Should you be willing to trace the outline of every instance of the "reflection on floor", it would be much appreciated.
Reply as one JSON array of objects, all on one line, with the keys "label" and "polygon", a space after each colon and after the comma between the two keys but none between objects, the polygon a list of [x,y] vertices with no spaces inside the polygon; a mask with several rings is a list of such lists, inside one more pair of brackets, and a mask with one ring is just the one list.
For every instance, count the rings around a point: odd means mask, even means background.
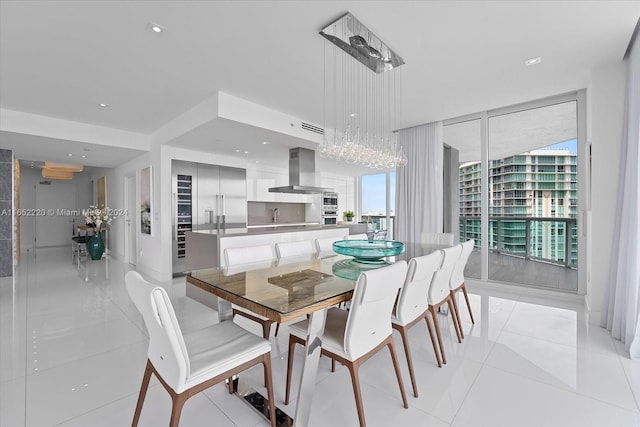
[{"label": "reflection on floor", "polygon": [[[577,282],[578,274],[576,269],[533,260],[526,260],[522,258],[494,253],[489,253],[489,279],[493,281],[522,284],[549,289],[553,289],[572,292],[576,292],[578,288]],[[474,250],[471,254],[465,272],[466,277],[481,278],[481,258],[479,250]]]},{"label": "reflection on floor", "polygon": [[[583,307],[520,295],[515,297],[471,289],[471,300],[477,324],[472,325],[463,309],[465,340],[459,345],[448,321],[441,322],[448,364],[438,369],[425,327],[418,325],[409,332],[420,397],[413,398],[400,339],[395,336],[410,408],[403,409],[388,352],[380,352],[360,368],[364,407],[369,426],[577,426],[640,426],[640,362],[629,360],[619,342],[612,340],[605,330],[586,323]],[[25,256],[15,283],[10,280],[0,281],[0,426],[5,427],[28,426],[109,427],[130,425],[146,359],[147,337],[141,318],[128,299],[122,278],[130,266],[117,261],[88,261],[78,271],[69,259],[68,248],[39,251],[37,258]],[[321,358],[311,419],[311,426],[358,426],[358,421],[349,375],[344,366],[331,373],[329,359]],[[190,399],[184,407],[181,426],[268,426],[260,415],[220,385]],[[172,299],[182,328],[187,332],[218,321],[215,312],[186,297],[184,277],[163,284]],[[171,400],[154,378],[143,409],[140,426],[167,426]],[[278,338],[272,338],[274,378],[277,405],[287,413],[294,414],[295,403],[283,406],[288,336],[284,327]],[[259,366],[241,377],[260,391],[264,390]],[[298,347],[293,382],[299,381],[302,352]],[[256,324],[244,325],[260,333]]]}]

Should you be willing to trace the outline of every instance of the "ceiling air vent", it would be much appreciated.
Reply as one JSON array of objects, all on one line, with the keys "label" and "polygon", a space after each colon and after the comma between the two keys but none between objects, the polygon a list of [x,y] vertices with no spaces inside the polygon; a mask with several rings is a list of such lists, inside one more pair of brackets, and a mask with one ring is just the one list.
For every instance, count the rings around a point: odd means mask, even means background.
[{"label": "ceiling air vent", "polygon": [[324,129],[320,127],[310,124],[309,123],[301,122],[301,126],[303,130],[306,130],[317,134],[324,135]]}]

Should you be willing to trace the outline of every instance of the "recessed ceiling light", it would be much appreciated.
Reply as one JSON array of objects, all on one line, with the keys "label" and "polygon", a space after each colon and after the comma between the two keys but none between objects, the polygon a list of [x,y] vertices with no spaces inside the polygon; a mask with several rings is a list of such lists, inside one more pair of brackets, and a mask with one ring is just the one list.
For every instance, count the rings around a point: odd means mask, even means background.
[{"label": "recessed ceiling light", "polygon": [[244,154],[248,154],[251,152],[248,151],[244,151]]},{"label": "recessed ceiling light", "polygon": [[153,22],[149,22],[148,26],[148,30],[149,30],[152,32],[159,34],[167,31],[167,28],[159,24]]},{"label": "recessed ceiling light", "polygon": [[80,156],[83,158],[84,158],[88,157],[85,155]]},{"label": "recessed ceiling light", "polygon": [[266,141],[264,141],[263,140],[262,145],[267,145],[270,143]]},{"label": "recessed ceiling light", "polygon": [[70,153],[69,152],[68,157],[73,157],[73,155],[74,154]]},{"label": "recessed ceiling light", "polygon": [[105,108],[110,106],[109,104],[105,103],[99,103],[99,106]]},{"label": "recessed ceiling light", "polygon": [[525,60],[525,66],[530,66],[535,65],[541,63],[542,59],[541,57],[534,57],[536,58],[532,58]]},{"label": "recessed ceiling light", "polygon": [[349,117],[355,117],[358,115],[355,113],[351,113],[350,112]]},{"label": "recessed ceiling light", "polygon": [[241,150],[237,149],[235,151],[236,153],[240,153]]}]

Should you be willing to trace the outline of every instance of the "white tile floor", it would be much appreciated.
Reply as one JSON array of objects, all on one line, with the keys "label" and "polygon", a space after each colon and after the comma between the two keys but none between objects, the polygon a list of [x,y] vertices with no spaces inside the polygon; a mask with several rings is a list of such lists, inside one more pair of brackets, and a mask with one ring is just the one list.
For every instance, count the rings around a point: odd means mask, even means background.
[{"label": "white tile floor", "polygon": [[[361,375],[365,412],[369,426],[563,426],[640,426],[640,362],[629,360],[619,342],[612,340],[606,330],[587,324],[582,306],[526,296],[483,291],[470,295],[477,324],[472,325],[463,309],[465,338],[462,344],[456,343],[448,318],[441,317],[448,364],[438,369],[425,328],[419,324],[409,332],[420,396],[413,398],[399,336],[396,341],[409,400],[409,409],[403,409],[388,352],[381,352],[362,366]],[[0,427],[34,426],[109,427],[130,425],[146,358],[147,340],[142,320],[126,294],[122,277],[130,267],[117,261],[90,261],[78,271],[70,262],[68,248],[41,250],[36,256],[25,256],[15,281],[0,280]],[[268,426],[261,416],[219,385],[187,401],[182,415],[181,426]],[[358,422],[349,375],[343,366],[331,374],[328,360],[322,357],[312,413],[311,426],[356,426]],[[184,330],[192,330],[217,321],[215,312],[185,297],[184,279],[177,279],[165,284]],[[171,400],[155,379],[146,398],[140,426],[167,426]],[[283,406],[287,336],[285,327],[278,338],[273,338],[274,384],[278,407],[293,415],[296,405]],[[242,377],[261,390],[262,370],[255,367]],[[302,357],[298,347],[293,384],[298,381]],[[252,323],[242,324],[259,332]]]}]

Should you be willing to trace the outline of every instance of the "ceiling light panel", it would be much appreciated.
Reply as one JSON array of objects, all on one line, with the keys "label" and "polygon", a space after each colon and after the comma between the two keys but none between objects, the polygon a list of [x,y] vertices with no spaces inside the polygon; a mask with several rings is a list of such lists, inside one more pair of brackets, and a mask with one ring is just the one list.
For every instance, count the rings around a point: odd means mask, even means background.
[{"label": "ceiling light panel", "polygon": [[82,172],[84,167],[82,166],[84,165],[78,165],[66,164],[50,162],[45,161],[44,166],[45,169],[58,170],[62,171],[75,172]]},{"label": "ceiling light panel", "polygon": [[51,169],[42,169],[42,176],[45,178],[50,179],[69,180],[73,179],[73,172],[71,171],[67,171]]}]

